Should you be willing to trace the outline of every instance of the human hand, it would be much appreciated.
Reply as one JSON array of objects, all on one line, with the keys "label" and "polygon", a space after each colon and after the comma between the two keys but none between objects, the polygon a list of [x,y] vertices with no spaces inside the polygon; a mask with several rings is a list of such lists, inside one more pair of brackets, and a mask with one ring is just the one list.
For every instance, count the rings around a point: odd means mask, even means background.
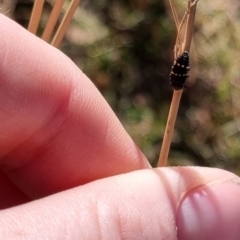
[{"label": "human hand", "polygon": [[124,130],[112,111],[87,77],[63,54],[24,30],[15,23],[3,16],[0,16],[0,50],[0,182],[1,190],[0,207],[5,210],[0,212],[0,239],[111,239],[163,239],[226,240],[239,239],[240,233],[240,182],[238,177],[231,173],[216,169],[186,167],[151,169],[142,154]]}]

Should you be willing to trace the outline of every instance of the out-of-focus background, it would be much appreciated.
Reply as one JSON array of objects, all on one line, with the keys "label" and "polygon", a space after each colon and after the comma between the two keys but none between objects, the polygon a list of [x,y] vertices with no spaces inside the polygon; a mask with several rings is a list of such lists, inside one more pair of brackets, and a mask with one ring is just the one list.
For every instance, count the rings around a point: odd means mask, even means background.
[{"label": "out-of-focus background", "polygon": [[[153,166],[156,166],[172,95],[172,90],[169,85],[169,74],[173,60],[173,51],[176,35],[176,29],[167,0],[134,0],[130,1],[122,0],[82,0],[62,43],[60,49],[74,61],[86,74],[93,82],[108,102],[128,132],[147,157]],[[191,59],[191,66],[190,77],[182,98],[173,141],[171,148],[169,165],[195,165],[220,167],[234,172],[240,175],[240,2],[236,0],[222,1],[199,0],[196,18],[193,41],[190,55]],[[26,28],[28,24],[33,5],[33,1],[22,0],[6,1],[0,12],[10,17]],[[52,8],[51,1],[46,1],[38,34],[42,32]],[[183,16],[186,6],[186,0],[175,0],[175,7],[179,16]],[[63,9],[63,15],[67,8],[66,4]]]}]

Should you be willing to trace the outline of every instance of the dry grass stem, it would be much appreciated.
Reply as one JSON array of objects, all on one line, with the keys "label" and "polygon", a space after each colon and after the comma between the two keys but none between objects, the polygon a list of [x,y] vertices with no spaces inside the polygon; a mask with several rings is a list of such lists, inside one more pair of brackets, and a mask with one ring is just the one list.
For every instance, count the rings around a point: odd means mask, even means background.
[{"label": "dry grass stem", "polygon": [[[177,115],[181,97],[183,90],[174,90],[171,104],[169,113],[166,127],[163,139],[162,145],[158,162],[158,167],[166,166],[167,164],[168,157],[172,138]],[[192,38],[192,32],[194,24],[195,17],[196,11],[196,7],[198,0],[189,0],[188,3],[187,10],[183,17],[182,22],[181,20],[180,26],[177,26],[178,31],[177,37],[176,40],[176,44],[177,46],[179,40],[180,32],[185,21],[186,15],[187,17],[186,29],[184,37],[184,41],[181,46],[180,52],[179,54],[178,50],[176,46],[174,54],[175,58],[181,54],[182,54],[184,50],[189,52],[191,44]],[[172,10],[174,15],[176,10]],[[177,22],[175,21],[176,25],[177,25]],[[174,9],[173,7],[170,8]]]},{"label": "dry grass stem", "polygon": [[167,124],[166,128],[165,129],[164,138],[162,144],[160,156],[158,163],[158,165],[159,167],[168,165],[167,164],[167,161],[170,147],[173,134],[178,110],[182,93],[182,89],[181,91],[174,91],[168,117]]},{"label": "dry grass stem", "polygon": [[28,31],[29,31],[34,34],[36,34],[40,20],[43,7],[44,3],[44,0],[35,0],[33,8],[31,15],[30,22],[29,21]]},{"label": "dry grass stem", "polygon": [[198,0],[193,0],[195,1],[189,1],[188,4],[188,15],[186,29],[184,40],[183,46],[183,50],[181,51],[188,51],[189,53],[190,49],[192,40],[192,36],[194,24],[196,12],[196,9]]},{"label": "dry grass stem", "polygon": [[64,4],[64,0],[56,0],[54,4],[53,9],[51,13],[46,26],[43,33],[41,38],[47,42],[48,42],[52,34],[54,28],[61,12],[63,4]]},{"label": "dry grass stem", "polygon": [[72,0],[66,13],[53,39],[51,43],[53,46],[58,47],[60,44],[67,30],[69,24],[72,19],[73,15],[79,4],[80,0]]}]

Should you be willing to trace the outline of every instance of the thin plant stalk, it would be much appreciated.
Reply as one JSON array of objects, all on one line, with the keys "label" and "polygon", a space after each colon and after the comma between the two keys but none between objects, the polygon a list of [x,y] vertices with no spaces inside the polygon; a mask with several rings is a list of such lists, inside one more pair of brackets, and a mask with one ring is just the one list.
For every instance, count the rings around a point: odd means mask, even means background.
[{"label": "thin plant stalk", "polygon": [[158,163],[158,167],[166,166],[170,147],[173,134],[179,106],[181,97],[183,91],[181,90],[177,91],[174,91],[171,104],[167,121],[167,126],[166,126],[163,140],[162,144],[161,151]]},{"label": "thin plant stalk", "polygon": [[52,11],[50,15],[47,23],[41,38],[47,42],[48,42],[52,34],[54,28],[61,12],[63,4],[64,4],[64,0],[56,0],[53,7]]},{"label": "thin plant stalk", "polygon": [[72,0],[66,13],[53,39],[51,43],[53,46],[58,47],[60,44],[67,30],[68,26],[69,25],[75,12],[79,4],[80,0]]},{"label": "thin plant stalk", "polygon": [[195,17],[196,13],[196,9],[198,0],[193,0],[195,1],[190,1],[188,2],[189,6],[189,14],[187,19],[187,23],[185,35],[184,40],[183,47],[183,51],[187,51],[190,52],[190,49],[192,40],[192,36],[194,25]]},{"label": "thin plant stalk", "polygon": [[[163,139],[162,145],[158,162],[158,167],[166,166],[167,164],[168,157],[172,138],[177,115],[183,90],[182,89],[180,90],[174,90],[171,104],[169,113],[166,127]],[[194,24],[195,17],[196,11],[196,7],[198,0],[189,0],[188,3],[187,13],[188,13],[187,17],[186,30],[184,38],[184,41],[182,45],[182,53],[183,51],[187,51],[189,52],[191,44],[192,38],[192,32]],[[177,40],[178,42],[178,36],[177,38],[176,42]]]},{"label": "thin plant stalk", "polygon": [[28,31],[34,34],[36,34],[40,20],[43,8],[44,2],[44,0],[35,0],[33,8],[30,19],[29,25],[28,27]]}]

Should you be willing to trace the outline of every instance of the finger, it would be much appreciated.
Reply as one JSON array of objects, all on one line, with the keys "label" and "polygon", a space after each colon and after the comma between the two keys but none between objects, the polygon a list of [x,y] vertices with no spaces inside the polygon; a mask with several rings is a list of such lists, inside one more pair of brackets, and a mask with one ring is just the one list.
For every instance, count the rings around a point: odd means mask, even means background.
[{"label": "finger", "polygon": [[62,53],[26,31],[9,19],[1,15],[0,35],[1,33],[0,46],[1,51],[0,59],[0,168],[12,182],[28,196],[32,198],[36,198],[44,196],[101,178],[134,170],[149,167],[145,158],[125,131],[113,112],[88,78]]},{"label": "finger", "polygon": [[[93,182],[89,184],[73,189],[21,206],[1,212],[0,222],[1,228],[1,239],[13,239],[16,233],[21,233],[27,238],[41,239],[50,238],[62,239],[62,235],[72,239],[166,239],[171,240],[182,239],[186,240],[190,239],[205,240],[237,239],[240,234],[239,224],[240,220],[240,193],[239,178],[227,171],[215,169],[185,167],[187,168],[162,168],[153,170],[142,170]],[[207,224],[201,222],[207,219]],[[193,220],[194,215],[198,217]]]},{"label": "finger", "polygon": [[0,188],[1,192],[0,205],[0,209],[2,209],[17,205],[25,203],[31,200],[17,188],[5,175],[0,172]]}]

